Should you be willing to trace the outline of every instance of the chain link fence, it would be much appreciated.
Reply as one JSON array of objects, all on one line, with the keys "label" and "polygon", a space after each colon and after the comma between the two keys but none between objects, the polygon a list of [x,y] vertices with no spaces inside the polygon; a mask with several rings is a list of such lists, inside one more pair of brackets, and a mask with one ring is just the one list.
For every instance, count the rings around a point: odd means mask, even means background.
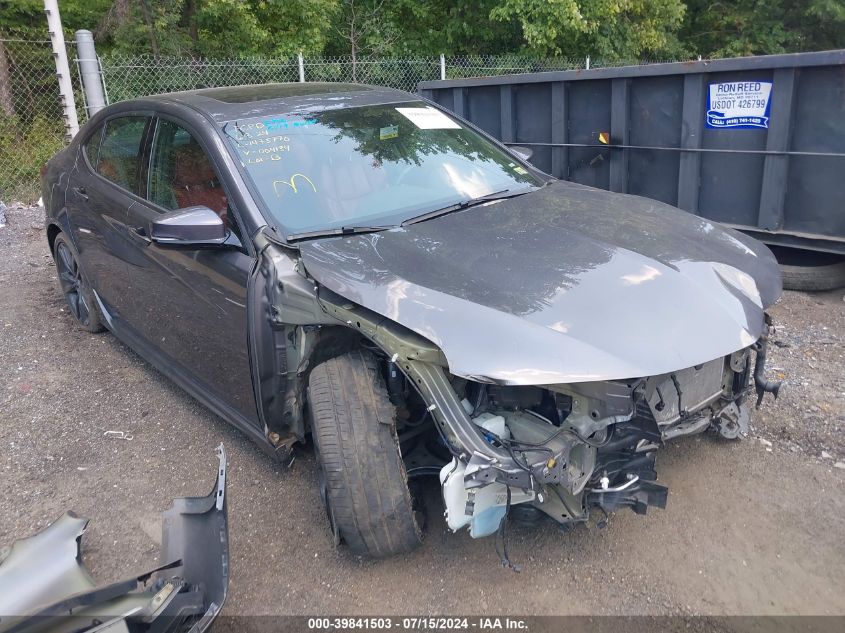
[{"label": "chain link fence", "polygon": [[50,42],[14,39],[0,39],[0,201],[20,200],[31,201],[39,197],[39,172],[41,165],[63,146],[65,139],[65,130],[53,56]]},{"label": "chain link fence", "polygon": [[296,57],[273,59],[260,58],[214,59],[111,55],[100,59],[100,63],[106,95],[110,103],[149,95],[208,87],[213,87],[298,81],[298,61]]},{"label": "chain link fence", "polygon": [[440,58],[420,58],[402,59],[380,58],[353,58],[347,55],[339,57],[303,57],[303,72],[305,81],[338,82],[360,83],[385,86],[412,92],[416,92],[416,86],[420,81],[440,79]]},{"label": "chain link fence", "polygon": [[625,62],[567,58],[535,58],[516,55],[492,55],[454,56],[402,59],[378,58],[326,57],[252,58],[210,59],[110,55],[100,59],[104,83],[110,102],[160,93],[201,88],[304,80],[310,82],[352,82],[385,86],[415,92],[419,82],[444,78],[449,79],[484,76],[658,63],[654,60]]},{"label": "chain link fence", "polygon": [[[295,82],[300,80],[300,59],[295,56],[287,58],[248,58],[214,59],[109,55],[100,59],[101,70],[108,99],[112,102],[154,94],[207,87],[216,87],[275,82]],[[353,82],[387,86],[414,92],[420,81],[440,78],[440,62],[439,58],[409,59],[353,59],[349,57],[302,57],[301,70],[306,82]]]},{"label": "chain link fence", "polygon": [[592,57],[572,58],[559,57],[549,58],[530,57],[519,55],[474,55],[470,56],[445,56],[445,78],[450,79],[544,72],[575,70],[644,65],[682,61],[689,61],[692,59],[650,59],[628,60],[607,60]]},{"label": "chain link fence", "polygon": [[[249,58],[213,59],[110,55],[99,58],[106,98],[109,103],[154,94],[201,88],[277,82],[350,82],[380,85],[415,92],[419,81],[577,69],[624,65],[620,62],[607,63],[600,60],[561,58],[540,59],[516,55],[486,55],[413,58],[409,59],[332,57]],[[39,168],[66,142],[54,61],[49,41],[0,39],[0,200],[36,200],[39,195]],[[84,100],[78,79],[78,58],[71,51],[71,68],[80,122],[85,122]],[[650,60],[625,62],[629,64],[656,63]]]}]

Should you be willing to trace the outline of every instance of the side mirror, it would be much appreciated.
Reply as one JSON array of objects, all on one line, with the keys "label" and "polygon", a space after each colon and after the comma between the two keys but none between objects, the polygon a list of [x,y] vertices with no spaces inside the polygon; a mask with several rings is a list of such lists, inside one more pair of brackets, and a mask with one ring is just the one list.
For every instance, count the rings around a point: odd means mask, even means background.
[{"label": "side mirror", "polygon": [[527,161],[533,156],[533,150],[527,147],[521,146],[510,146],[509,150],[522,160]]},{"label": "side mirror", "polygon": [[216,213],[206,206],[192,206],[161,215],[151,221],[149,228],[149,235],[151,240],[157,243],[173,245],[222,245],[228,237],[228,232],[223,221]]}]

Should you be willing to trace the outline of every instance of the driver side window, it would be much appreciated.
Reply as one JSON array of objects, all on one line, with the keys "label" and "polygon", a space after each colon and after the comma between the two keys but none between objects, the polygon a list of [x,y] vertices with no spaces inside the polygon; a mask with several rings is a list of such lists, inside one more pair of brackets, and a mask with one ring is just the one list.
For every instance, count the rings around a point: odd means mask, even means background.
[{"label": "driver side window", "polygon": [[148,199],[157,205],[169,210],[173,210],[200,205],[208,207],[220,216],[228,228],[238,234],[237,223],[229,217],[229,204],[221,182],[210,159],[197,141],[186,129],[171,121],[160,119],[155,134],[152,150],[152,157],[148,180]]}]

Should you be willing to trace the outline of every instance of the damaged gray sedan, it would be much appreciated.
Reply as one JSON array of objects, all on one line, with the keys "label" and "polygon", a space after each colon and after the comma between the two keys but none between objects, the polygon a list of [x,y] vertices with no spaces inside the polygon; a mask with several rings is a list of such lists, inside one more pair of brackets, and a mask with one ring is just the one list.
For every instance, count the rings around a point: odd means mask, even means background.
[{"label": "damaged gray sedan", "polygon": [[781,294],[776,260],[761,242],[652,200],[602,191],[551,178],[472,125],[407,92],[345,84],[279,84],[175,93],[115,104],[94,117],[69,147],[48,163],[43,175],[50,244],[71,312],[90,332],[107,328],[198,398],[288,464],[295,444],[312,438],[321,468],[321,486],[334,539],[361,554],[382,557],[412,550],[422,539],[423,508],[413,490],[417,477],[439,477],[449,527],[481,538],[500,531],[511,513],[570,526],[627,506],[638,513],[666,504],[667,489],[656,482],[655,453],[666,440],[711,430],[733,440],[748,429],[750,388],[759,397],[780,387],[764,378],[766,342],[771,324],[765,311]]}]

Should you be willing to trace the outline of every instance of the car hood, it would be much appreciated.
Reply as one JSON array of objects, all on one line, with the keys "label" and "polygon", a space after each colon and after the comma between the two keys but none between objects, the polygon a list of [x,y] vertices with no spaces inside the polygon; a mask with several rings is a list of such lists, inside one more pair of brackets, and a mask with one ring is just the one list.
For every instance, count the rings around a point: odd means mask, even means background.
[{"label": "car hood", "polygon": [[608,192],[565,182],[555,182],[535,192],[458,212],[420,223],[372,234],[322,239],[301,244],[301,256],[309,274],[323,286],[426,337],[441,348],[454,375],[509,384],[550,384],[651,376],[693,366],[749,346],[763,333],[764,311],[781,293],[780,272],[771,251],[752,238],[650,199]]}]

